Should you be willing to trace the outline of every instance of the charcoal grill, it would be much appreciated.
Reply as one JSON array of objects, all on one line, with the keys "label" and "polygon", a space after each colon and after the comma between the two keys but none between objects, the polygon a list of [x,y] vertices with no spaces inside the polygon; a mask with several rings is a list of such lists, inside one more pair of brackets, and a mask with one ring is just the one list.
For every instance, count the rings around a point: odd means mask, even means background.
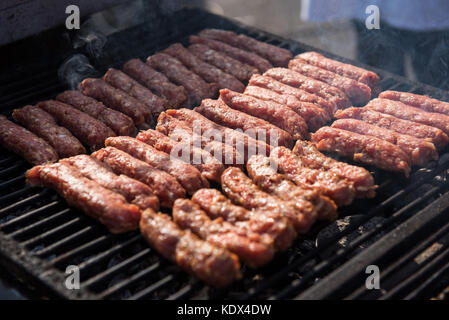
[{"label": "charcoal grill", "polygon": [[[292,299],[344,298],[349,299],[423,298],[427,299],[435,296],[449,285],[449,185],[446,180],[449,167],[449,150],[443,151],[439,160],[431,163],[428,167],[412,172],[409,179],[370,168],[379,186],[377,198],[357,200],[353,205],[339,209],[341,217],[358,216],[347,227],[323,236],[323,230],[329,229],[326,223],[318,223],[307,235],[300,238],[288,252],[276,256],[273,262],[259,270],[243,269],[244,278],[229,288],[220,290],[208,287],[162,258],[146,244],[137,231],[122,235],[112,235],[102,226],[71,207],[53,191],[26,185],[24,175],[29,166],[23,159],[1,149],[0,165],[0,262],[10,273],[45,296],[68,299],[192,299],[196,298],[219,299]],[[73,52],[87,55],[99,75],[109,67],[120,68],[126,60],[137,57],[142,59],[174,42],[188,43],[188,36],[208,27],[229,29],[290,50],[295,54],[310,50],[320,51],[300,43],[269,34],[199,9],[184,9],[169,16],[161,17],[159,23],[144,24],[110,35],[101,55],[90,55],[88,50],[81,48]],[[0,111],[9,116],[12,109],[53,97],[67,86],[58,78],[56,66],[16,79],[2,79],[0,83]],[[430,95],[441,100],[449,100],[447,92],[402,78],[383,71],[367,67],[380,74],[382,90],[392,89]],[[366,267],[373,264],[379,266],[381,290],[367,290],[365,286]],[[65,288],[66,269],[70,264],[80,267],[81,287],[78,291]],[[333,58],[356,65],[361,64],[324,53]]]}]

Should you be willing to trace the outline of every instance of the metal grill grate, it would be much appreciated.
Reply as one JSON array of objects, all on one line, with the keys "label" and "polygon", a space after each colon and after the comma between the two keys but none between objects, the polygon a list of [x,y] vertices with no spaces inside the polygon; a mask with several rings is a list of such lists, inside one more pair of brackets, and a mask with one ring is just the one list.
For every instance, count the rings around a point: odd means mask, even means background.
[{"label": "metal grill grate", "polygon": [[[138,232],[121,235],[112,235],[102,226],[75,210],[68,207],[62,199],[50,190],[28,187],[25,182],[24,173],[29,166],[20,158],[3,150],[0,159],[0,261],[26,283],[53,297],[105,299],[139,299],[224,298],[239,299],[262,298],[279,299],[292,298],[429,298],[448,283],[449,205],[449,189],[446,176],[449,168],[449,153],[442,153],[440,160],[412,173],[410,179],[371,168],[380,187],[376,199],[358,200],[352,205],[340,210],[341,217],[359,216],[357,220],[342,230],[323,237],[323,229],[330,228],[324,223],[317,224],[309,234],[299,239],[289,251],[277,256],[271,264],[259,270],[244,269],[244,279],[224,291],[210,288],[194,278],[180,271],[178,267],[164,260],[148,246]],[[199,10],[185,10],[160,20],[158,24],[142,25],[111,35],[101,55],[90,58],[96,69],[101,73],[111,66],[120,67],[127,60],[134,57],[144,58],[171,43],[178,41],[187,44],[188,36],[208,27],[230,29],[291,50],[294,54],[316,49],[244,26],[236,22]],[[0,111],[9,116],[11,109],[53,97],[66,87],[57,79],[57,70],[49,70],[20,81],[0,84]],[[380,70],[375,70],[382,78],[381,86],[383,90],[392,89],[430,95],[443,100],[448,100],[446,92],[424,85],[411,82]],[[379,265],[381,272],[381,290],[369,291],[365,290],[365,267],[371,264]],[[81,272],[81,289],[72,291],[65,289],[65,270],[68,265],[78,265]]]}]

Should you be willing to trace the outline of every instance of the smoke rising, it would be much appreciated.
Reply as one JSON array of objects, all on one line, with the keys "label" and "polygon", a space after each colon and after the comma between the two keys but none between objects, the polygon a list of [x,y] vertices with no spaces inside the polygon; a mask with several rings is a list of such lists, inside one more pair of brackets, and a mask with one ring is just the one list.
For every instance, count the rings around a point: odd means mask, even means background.
[{"label": "smoke rising", "polygon": [[90,77],[99,77],[100,75],[98,71],[90,64],[89,59],[84,55],[80,54],[76,54],[65,60],[61,65],[58,70],[58,75],[59,79],[68,85],[72,90],[76,90],[80,82],[84,79]]}]

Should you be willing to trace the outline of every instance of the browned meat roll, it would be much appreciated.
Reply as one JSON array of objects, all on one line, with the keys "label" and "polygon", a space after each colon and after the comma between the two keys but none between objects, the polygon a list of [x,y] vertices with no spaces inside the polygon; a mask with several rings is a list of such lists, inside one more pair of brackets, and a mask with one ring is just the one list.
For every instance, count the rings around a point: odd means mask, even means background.
[{"label": "browned meat roll", "polygon": [[183,188],[173,176],[163,171],[156,169],[148,164],[131,156],[125,152],[112,147],[107,147],[92,154],[92,156],[104,163],[109,167],[117,174],[123,174],[142,182],[149,186],[151,190],[159,199],[161,206],[171,208],[175,200],[179,198],[184,198],[186,194]]},{"label": "browned meat roll", "polygon": [[207,215],[197,204],[187,199],[177,199],[174,205],[172,214],[175,223],[183,229],[190,230],[201,238],[216,245],[221,246],[236,254],[249,266],[254,268],[262,266],[272,260],[274,253],[273,240],[268,237],[264,237],[249,230],[232,224],[221,219],[212,220]]},{"label": "browned meat roll", "polygon": [[304,75],[305,76],[321,81],[339,89],[344,92],[354,105],[361,106],[365,105],[371,98],[372,94],[370,87],[364,84],[352,79],[344,77],[330,71],[308,64],[303,59],[294,59],[289,62],[289,69]]},{"label": "browned meat roll", "polygon": [[242,206],[250,210],[255,209],[266,211],[272,211],[288,219],[298,232],[302,233],[308,231],[317,218],[317,213],[313,204],[306,200],[299,199],[295,202],[285,201],[264,192],[257,187],[244,173],[241,169],[232,167],[225,170],[222,176],[222,187],[223,191],[234,203]]},{"label": "browned meat roll", "polygon": [[195,106],[200,104],[202,99],[207,98],[212,98],[216,96],[218,90],[218,86],[215,83],[211,84],[206,83],[201,77],[188,69],[177,59],[165,53],[156,53],[147,59],[148,64],[155,69],[163,73],[173,82],[184,87],[187,92],[189,99],[189,106]]},{"label": "browned meat roll", "polygon": [[297,235],[293,227],[288,220],[277,213],[269,210],[248,210],[240,206],[235,205],[219,191],[215,189],[200,189],[192,197],[192,201],[198,204],[211,218],[215,219],[220,218],[240,227],[262,235],[267,235],[274,240],[274,244],[277,250],[284,250],[290,247]]},{"label": "browned meat roll", "polygon": [[[269,61],[262,57],[252,52],[235,47],[229,45],[224,42],[193,35],[189,37],[190,43],[195,44],[197,43],[206,45],[212,49],[216,51],[224,53],[230,57],[235,59],[256,69],[262,73],[269,69],[273,67]],[[232,90],[234,89],[227,87]]]},{"label": "browned meat roll", "polygon": [[58,153],[45,141],[26,129],[10,121],[4,116],[0,114],[0,144],[5,148],[19,155],[31,164],[36,165],[55,162],[58,160]]},{"label": "browned meat roll", "polygon": [[207,178],[209,181],[220,182],[221,173],[225,170],[225,165],[210,153],[198,147],[194,147],[193,143],[187,142],[178,142],[155,130],[148,130],[146,131],[142,131],[137,135],[136,139],[153,146],[153,147],[187,163],[191,164],[199,170],[203,176]]},{"label": "browned meat roll", "polygon": [[317,188],[321,190],[323,194],[331,198],[339,206],[351,204],[355,197],[356,191],[353,182],[344,179],[332,172],[314,169],[309,168],[302,163],[302,158],[294,154],[291,150],[284,147],[278,147],[272,151],[270,158],[279,170],[283,174],[298,185],[309,185]]},{"label": "browned meat roll", "polygon": [[411,170],[411,165],[409,156],[401,149],[397,146],[386,141],[370,136],[362,135],[340,129],[328,127],[323,127],[312,136],[312,141],[317,144],[317,148],[322,151],[338,153],[338,154],[366,164],[373,165],[385,170],[403,172],[407,177]]},{"label": "browned meat roll", "polygon": [[309,201],[314,205],[318,215],[318,219],[325,220],[332,220],[337,217],[336,204],[329,198],[322,195],[320,190],[306,185],[296,185],[285,176],[279,173],[274,167],[268,157],[262,156],[252,156],[248,161],[246,168],[247,168],[248,174],[255,184],[259,186],[263,191],[276,196],[285,201],[296,201],[297,199],[301,199]]},{"label": "browned meat roll", "polygon": [[159,96],[167,99],[170,108],[177,108],[187,102],[187,95],[184,88],[182,86],[178,86],[169,81],[167,77],[161,73],[156,71],[147,64],[138,59],[130,59],[123,67],[123,71]]},{"label": "browned meat roll", "polygon": [[194,147],[200,148],[209,153],[216,159],[226,166],[235,166],[242,167],[244,160],[244,153],[237,150],[234,146],[223,143],[217,140],[213,140],[209,137],[196,131],[199,128],[194,128],[192,123],[185,121],[179,120],[171,116],[164,112],[160,115],[156,129],[159,132],[170,137],[169,138],[178,142],[190,145]]},{"label": "browned meat roll", "polygon": [[149,124],[148,119],[151,115],[146,106],[142,103],[125,92],[112,86],[104,81],[103,79],[99,79],[87,78],[82,81],[80,85],[80,89],[83,94],[98,100],[102,102],[109,107],[123,113],[132,118],[136,126],[145,126]]},{"label": "browned meat roll", "polygon": [[233,109],[228,106],[221,100],[204,99],[200,106],[195,108],[194,110],[217,124],[234,129],[241,129],[245,133],[257,139],[265,142],[271,145],[277,146],[280,145],[290,147],[293,145],[293,138],[289,133],[270,123],[262,119],[241,111]]},{"label": "browned meat roll", "polygon": [[63,158],[85,153],[87,152],[78,139],[75,138],[70,131],[65,128],[58,125],[53,117],[45,111],[38,107],[29,105],[19,109],[14,110],[12,115],[15,120],[46,141],[57,151],[59,157]]},{"label": "browned meat roll", "polygon": [[374,110],[385,114],[389,114],[400,119],[407,120],[419,123],[440,129],[447,135],[449,135],[449,116],[443,114],[437,113],[432,113],[421,110],[421,109],[405,105],[402,102],[378,98],[370,101],[366,107],[366,108]]},{"label": "browned meat roll", "polygon": [[168,107],[168,102],[165,98],[161,98],[153,93],[147,88],[142,85],[121,71],[113,68],[111,68],[104,74],[103,78],[106,82],[110,84],[116,88],[122,90],[142,103],[147,106],[147,109],[145,119],[147,123],[151,123],[154,117],[158,115]]},{"label": "browned meat roll", "polygon": [[407,120],[405,120],[367,108],[349,108],[345,110],[339,110],[335,115],[337,119],[351,118],[361,120],[368,123],[400,133],[412,136],[432,142],[438,149],[445,147],[449,141],[449,137],[440,129],[430,126]]},{"label": "browned meat roll", "polygon": [[270,101],[286,106],[292,110],[304,119],[310,131],[315,131],[330,121],[330,118],[325,110],[314,104],[298,100],[295,96],[286,94],[280,94],[268,89],[256,86],[248,85],[243,94],[263,100]]},{"label": "browned meat roll", "polygon": [[255,86],[271,90],[281,95],[290,95],[296,97],[299,101],[314,104],[319,107],[326,111],[327,115],[330,117],[332,117],[336,107],[335,103],[324,98],[318,95],[314,94],[302,89],[285,84],[270,77],[263,75],[253,75],[249,82],[249,86]]},{"label": "browned meat roll", "polygon": [[222,41],[236,47],[257,53],[259,55],[267,59],[275,66],[286,66],[288,62],[292,57],[291,52],[285,49],[266,43],[259,41],[255,39],[242,34],[238,35],[231,31],[222,30],[218,29],[204,29],[198,35],[203,37],[217,40]]},{"label": "browned meat roll", "polygon": [[159,200],[152,192],[150,187],[141,182],[124,175],[117,175],[103,163],[96,159],[87,155],[80,155],[68,158],[67,158],[60,161],[60,162],[69,164],[77,168],[83,176],[96,182],[105,188],[123,195],[127,200],[127,201],[136,205],[143,210],[149,208],[156,210],[159,210]]},{"label": "browned meat roll", "polygon": [[377,92],[379,89],[379,84],[380,78],[376,73],[348,64],[343,63],[326,57],[319,53],[315,52],[305,52],[295,57],[300,58],[310,64],[335,73],[340,75],[357,81],[363,83],[367,85],[371,88],[372,92]]},{"label": "browned meat roll", "polygon": [[106,146],[111,146],[126,152],[134,157],[147,163],[153,167],[168,173],[177,179],[177,180],[189,194],[193,194],[197,190],[209,186],[208,182],[196,168],[179,160],[171,159],[170,155],[158,150],[147,144],[139,140],[129,137],[113,137],[106,140]]},{"label": "browned meat roll", "polygon": [[224,72],[218,68],[200,59],[194,55],[181,44],[179,43],[175,43],[170,46],[162,51],[162,52],[170,55],[178,59],[188,68],[200,76],[205,80],[210,83],[216,83],[219,88],[228,88],[235,91],[239,92],[243,92],[245,87],[243,83],[229,73]]},{"label": "browned meat roll", "polygon": [[322,154],[313,143],[306,141],[300,141],[298,140],[292,152],[298,156],[299,156],[303,165],[309,168],[333,172],[340,177],[349,181],[352,181],[357,192],[357,196],[371,198],[375,196],[375,190],[377,187],[374,183],[374,179],[370,172],[364,168],[358,166],[350,165],[344,162],[338,161]]},{"label": "browned meat roll", "polygon": [[266,101],[255,98],[251,96],[245,95],[225,89],[221,89],[220,92],[220,99],[224,101],[226,104],[232,108],[265,120],[288,132],[295,140],[307,138],[309,137],[308,128],[305,121],[302,117],[286,106],[270,101]]},{"label": "browned meat roll", "polygon": [[403,103],[420,109],[426,111],[434,113],[440,113],[449,116],[449,103],[445,102],[426,96],[422,95],[414,94],[407,92],[392,91],[388,90],[390,91],[385,91],[379,94],[379,98],[392,100],[399,101]]},{"label": "browned meat roll", "polygon": [[140,230],[143,236],[150,246],[160,253],[164,257],[180,266],[183,270],[194,275],[203,281],[215,287],[224,287],[241,278],[240,265],[236,255],[221,247],[200,239],[189,231],[184,231],[176,224],[172,220],[168,215],[154,212],[153,210],[147,209],[142,214],[142,218],[140,222]]},{"label": "browned meat roll", "polygon": [[202,44],[193,44],[188,47],[189,51],[202,60],[206,62],[215,66],[223,71],[232,75],[241,81],[248,81],[253,74],[257,73],[257,69],[250,66],[230,57],[230,56],[214,50],[207,46]]},{"label": "browned meat roll", "polygon": [[[303,75],[290,69],[282,68],[273,68],[264,73],[264,75],[272,78],[284,84],[307,91],[308,92],[319,96],[327,100],[335,105],[337,109],[344,109],[351,106],[351,102],[343,91],[326,83]],[[332,114],[336,111],[334,110]]]},{"label": "browned meat roll", "polygon": [[[235,148],[239,154],[244,155],[245,162],[252,154],[270,154],[272,147],[264,142],[253,138],[241,132],[221,126],[209,120],[200,114],[192,110],[186,109],[179,109],[177,110],[167,110],[166,114],[186,123],[193,129],[197,130],[201,129],[200,133],[203,139],[212,140],[221,139],[219,141]],[[206,136],[210,134],[210,139]],[[226,164],[231,164],[233,163],[227,162]]]},{"label": "browned meat roll", "polygon": [[97,150],[104,146],[104,142],[108,137],[115,136],[115,133],[103,123],[83,112],[59,101],[53,100],[48,100],[46,101],[40,102],[36,105],[51,114],[57,121],[61,125],[65,127],[82,142],[88,146],[89,146],[91,151]]},{"label": "browned meat roll", "polygon": [[372,125],[366,122],[354,119],[339,119],[332,124],[332,127],[349,131],[364,135],[373,136],[399,146],[410,158],[413,165],[424,166],[430,161],[438,159],[438,153],[436,147],[431,142],[408,135],[401,134],[394,131]]},{"label": "browned meat roll", "polygon": [[103,187],[96,182],[85,177],[74,167],[66,163],[57,163],[33,167],[26,173],[27,181],[32,185],[41,185],[53,189],[66,200],[68,204],[83,211],[84,213],[101,222],[113,233],[121,233],[137,229],[141,215],[140,208],[133,204],[129,204],[123,196],[108,189]]},{"label": "browned meat roll", "polygon": [[136,133],[136,129],[133,120],[123,113],[107,107],[102,103],[90,97],[84,95],[78,91],[71,90],[63,92],[56,97],[56,99],[72,106],[98,120],[102,122],[114,131],[118,135],[132,136]]}]

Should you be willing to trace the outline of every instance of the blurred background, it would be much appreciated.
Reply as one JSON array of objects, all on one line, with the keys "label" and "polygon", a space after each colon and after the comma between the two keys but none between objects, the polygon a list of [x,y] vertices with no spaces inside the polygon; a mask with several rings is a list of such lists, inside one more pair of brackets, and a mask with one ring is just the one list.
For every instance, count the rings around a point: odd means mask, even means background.
[{"label": "blurred background", "polygon": [[[449,57],[449,1],[444,0],[277,0],[98,0],[1,0],[0,5],[0,45],[9,43],[34,34],[39,31],[63,25],[66,17],[65,7],[70,4],[78,5],[84,19],[82,29],[95,29],[105,35],[151,19],[161,12],[167,13],[186,7],[200,7],[218,14],[236,19],[248,25],[308,44],[344,57],[357,60],[395,73],[445,89],[449,89],[448,75]],[[377,5],[380,13],[380,29],[366,29],[365,20],[369,15],[365,9],[371,5]]]},{"label": "blurred background", "polygon": [[[448,90],[449,84],[449,1],[445,0],[318,0],[285,0],[281,1],[261,0],[244,1],[234,0],[214,0],[212,1],[199,1],[209,10],[223,15],[233,17],[242,22],[279,35],[299,41],[346,58],[353,59],[419,81]],[[368,29],[364,21],[374,13],[368,7],[374,5],[379,9],[380,29]]]}]

